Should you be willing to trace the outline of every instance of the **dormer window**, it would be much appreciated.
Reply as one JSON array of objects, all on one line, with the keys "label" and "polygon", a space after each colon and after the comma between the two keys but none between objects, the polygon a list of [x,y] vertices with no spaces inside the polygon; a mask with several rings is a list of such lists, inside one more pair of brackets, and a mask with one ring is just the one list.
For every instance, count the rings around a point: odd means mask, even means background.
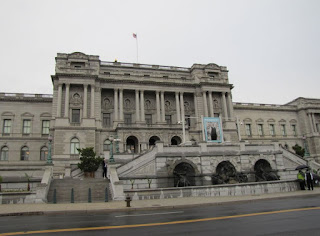
[{"label": "dormer window", "polygon": [[71,62],[71,67],[78,69],[83,68],[85,67],[85,63],[83,62]]}]

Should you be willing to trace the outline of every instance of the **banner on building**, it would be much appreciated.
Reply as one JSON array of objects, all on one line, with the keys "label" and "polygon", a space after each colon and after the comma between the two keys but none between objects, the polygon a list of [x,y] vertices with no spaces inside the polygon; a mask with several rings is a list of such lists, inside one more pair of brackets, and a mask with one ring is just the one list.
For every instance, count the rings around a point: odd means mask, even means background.
[{"label": "banner on building", "polygon": [[207,142],[216,142],[221,143],[223,139],[223,134],[220,119],[219,117],[205,117],[203,118],[203,122],[204,128],[205,138]]}]

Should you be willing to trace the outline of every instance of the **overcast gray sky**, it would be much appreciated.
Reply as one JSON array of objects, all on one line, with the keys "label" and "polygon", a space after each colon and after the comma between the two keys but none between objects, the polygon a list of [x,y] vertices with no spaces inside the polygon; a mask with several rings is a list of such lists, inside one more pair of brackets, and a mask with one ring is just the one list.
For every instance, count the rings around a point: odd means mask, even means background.
[{"label": "overcast gray sky", "polygon": [[233,102],[246,102],[284,104],[298,97],[320,98],[319,92],[320,84],[319,74],[320,36],[320,0],[237,0],[151,1],[131,1],[57,0],[51,1],[37,0],[0,0],[0,64],[1,92],[42,93],[52,94],[52,85],[50,75],[54,75],[55,57],[58,52],[67,53],[78,51],[93,55],[99,55],[101,61],[112,61],[116,58],[122,62],[136,62],[136,42],[132,35],[133,31],[138,34],[139,52],[139,63],[189,67],[196,63],[213,63],[229,67],[229,81],[234,85],[233,94]]}]

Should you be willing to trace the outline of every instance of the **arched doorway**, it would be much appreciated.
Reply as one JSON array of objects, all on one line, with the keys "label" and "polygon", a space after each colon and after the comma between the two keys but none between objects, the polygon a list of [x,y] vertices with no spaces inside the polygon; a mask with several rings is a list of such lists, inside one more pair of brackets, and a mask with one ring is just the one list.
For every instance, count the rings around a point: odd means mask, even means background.
[{"label": "arched doorway", "polygon": [[152,136],[149,140],[149,147],[155,146],[156,141],[160,141],[160,138],[157,136]]},{"label": "arched doorway", "polygon": [[179,187],[194,186],[195,184],[195,171],[191,164],[185,162],[181,162],[183,163],[180,163],[175,167],[173,172],[174,176],[174,185],[175,187]]},{"label": "arched doorway", "polygon": [[255,173],[255,178],[257,182],[260,181],[264,181],[279,180],[279,178],[276,173],[273,172],[270,164],[267,160],[261,159],[255,163],[254,169]]},{"label": "arched doorway", "polygon": [[128,152],[134,153],[138,153],[139,149],[138,151],[138,139],[134,136],[129,136],[126,141],[126,148]]},{"label": "arched doorway", "polygon": [[177,145],[181,144],[181,138],[177,136],[173,136],[175,137],[172,137],[171,141],[171,145]]},{"label": "arched doorway", "polygon": [[224,183],[232,183],[235,181],[236,177],[236,169],[233,164],[229,161],[223,161],[219,163],[216,169],[216,173],[220,178],[223,182]]}]

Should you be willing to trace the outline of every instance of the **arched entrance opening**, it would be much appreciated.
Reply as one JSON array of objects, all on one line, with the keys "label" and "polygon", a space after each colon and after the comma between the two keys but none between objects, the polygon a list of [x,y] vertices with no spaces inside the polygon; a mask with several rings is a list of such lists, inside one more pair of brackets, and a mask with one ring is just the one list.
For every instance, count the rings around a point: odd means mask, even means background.
[{"label": "arched entrance opening", "polygon": [[256,162],[254,167],[255,175],[256,182],[260,181],[264,181],[279,180],[279,178],[276,173],[273,172],[270,164],[267,160],[261,159]]},{"label": "arched entrance opening", "polygon": [[247,175],[242,173],[237,172],[237,171],[234,165],[229,161],[221,161],[223,162],[219,163],[216,169],[216,173],[212,175],[212,183],[213,185],[220,184],[231,184],[247,182],[248,180]]},{"label": "arched entrance opening", "polygon": [[128,152],[134,153],[138,153],[139,149],[138,151],[138,139],[134,136],[129,136],[126,141],[126,148]]},{"label": "arched entrance opening", "polygon": [[173,136],[175,137],[172,137],[171,141],[171,145],[177,145],[181,144],[181,138],[177,136]]},{"label": "arched entrance opening", "polygon": [[156,141],[160,141],[160,138],[157,136],[152,136],[149,140],[149,147],[155,146]]},{"label": "arched entrance opening", "polygon": [[175,167],[173,172],[174,176],[174,186],[177,187],[195,186],[195,171],[191,164],[185,162],[181,162],[183,163],[180,163]]}]

